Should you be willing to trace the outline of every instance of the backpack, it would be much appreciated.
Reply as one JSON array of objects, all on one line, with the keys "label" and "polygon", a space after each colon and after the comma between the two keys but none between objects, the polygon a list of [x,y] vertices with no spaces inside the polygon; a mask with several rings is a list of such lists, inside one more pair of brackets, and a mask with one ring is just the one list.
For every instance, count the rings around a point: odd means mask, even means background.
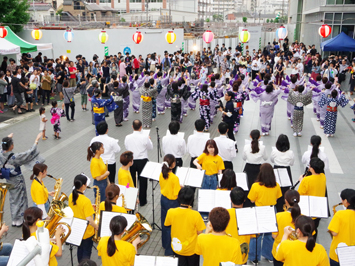
[{"label": "backpack", "polygon": [[8,168],[5,168],[5,166],[8,161],[12,156],[15,153],[11,153],[7,158],[1,169],[0,174],[0,179],[4,179],[4,178],[8,180],[10,177],[10,171],[12,171]]}]

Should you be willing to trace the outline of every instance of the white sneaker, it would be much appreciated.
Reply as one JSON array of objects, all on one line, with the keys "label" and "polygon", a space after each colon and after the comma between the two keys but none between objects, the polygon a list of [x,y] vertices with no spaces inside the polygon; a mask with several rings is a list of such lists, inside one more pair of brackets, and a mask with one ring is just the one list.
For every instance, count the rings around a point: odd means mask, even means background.
[{"label": "white sneaker", "polygon": [[318,119],[317,117],[316,121],[320,121],[319,117]]},{"label": "white sneaker", "polygon": [[291,120],[290,116],[289,118],[288,116],[288,120]]},{"label": "white sneaker", "polygon": [[126,118],[124,119],[122,120],[124,121],[130,121]]},{"label": "white sneaker", "polygon": [[297,137],[297,133],[293,133],[293,136],[296,137]]},{"label": "white sneaker", "polygon": [[298,136],[301,137],[302,135],[301,131],[299,134],[298,132]]},{"label": "white sneaker", "polygon": [[162,113],[158,112],[158,116],[159,115]]},{"label": "white sneaker", "polygon": [[334,137],[334,135],[332,134],[330,134],[330,137]]},{"label": "white sneaker", "polygon": [[269,136],[269,132],[265,133],[267,135],[265,136]]},{"label": "white sneaker", "polygon": [[267,134],[263,133],[262,132],[262,136],[265,136]]},{"label": "white sneaker", "polygon": [[327,134],[326,133],[326,137],[329,137],[331,135]]},{"label": "white sneaker", "polygon": [[186,117],[189,115],[185,114],[183,115]]},{"label": "white sneaker", "polygon": [[165,113],[166,112],[161,112],[161,115],[164,115]]},{"label": "white sneaker", "polygon": [[155,119],[155,118],[153,118],[152,120],[154,123]]},{"label": "white sneaker", "polygon": [[293,128],[293,124],[291,124],[291,128]]}]

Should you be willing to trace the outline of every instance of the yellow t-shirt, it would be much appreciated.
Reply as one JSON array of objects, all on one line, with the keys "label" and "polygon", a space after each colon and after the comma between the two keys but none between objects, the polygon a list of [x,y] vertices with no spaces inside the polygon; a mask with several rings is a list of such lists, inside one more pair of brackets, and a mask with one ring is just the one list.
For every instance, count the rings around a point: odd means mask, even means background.
[{"label": "yellow t-shirt", "polygon": [[[101,157],[98,159],[97,160],[94,156],[91,160],[90,167],[91,174],[94,179],[96,179],[96,177],[98,177],[104,174],[107,170],[107,168],[104,162]],[[103,178],[106,179],[107,177]]]},{"label": "yellow t-shirt", "polygon": [[102,264],[102,266],[110,266],[115,265],[126,266],[130,266],[134,265],[136,251],[134,247],[131,243],[121,240],[116,240],[115,242],[117,250],[116,251],[112,257],[109,257],[107,253],[107,244],[110,237],[106,236],[108,237],[101,237],[101,238],[97,247],[98,252],[98,256],[101,256]]},{"label": "yellow t-shirt", "polygon": [[276,186],[272,188],[269,188],[257,182],[255,182],[252,186],[249,192],[248,197],[251,201],[254,201],[256,206],[265,206],[276,205],[277,201],[277,199],[281,197],[282,195],[281,189],[278,183],[276,183]]},{"label": "yellow t-shirt", "polygon": [[[51,242],[50,243],[52,249],[51,250],[49,261],[49,266],[57,266],[58,264],[55,256],[59,249],[59,247]],[[31,236],[34,236],[37,240],[36,233],[36,232],[32,233]]]},{"label": "yellow t-shirt", "polygon": [[[75,217],[81,219],[86,220],[87,217],[90,217],[95,213],[91,202],[87,197],[81,194],[79,194],[79,196],[76,202],[76,205],[73,204],[72,198],[73,194],[70,194],[69,199],[69,207],[73,210],[74,216]],[[89,224],[88,225],[84,235],[83,239],[86,239],[94,235],[95,231],[93,227]]]},{"label": "yellow t-shirt", "polygon": [[[126,209],[124,207],[118,206],[114,204],[112,204],[112,212],[127,213]],[[101,214],[101,211],[105,211],[105,201],[104,201],[100,203],[99,210]]]},{"label": "yellow t-shirt", "polygon": [[197,231],[203,231],[206,227],[200,213],[194,210],[186,208],[182,208],[173,208],[168,210],[164,225],[167,226],[171,226],[171,239],[172,241],[171,246],[175,253],[184,256],[190,256],[196,253],[195,252],[197,237]]},{"label": "yellow t-shirt", "polygon": [[355,211],[350,209],[346,210],[341,210],[336,212],[331,221],[328,227],[328,230],[333,231],[339,235],[333,237],[330,248],[329,257],[333,260],[338,262],[339,261],[335,251],[339,243],[344,243],[349,246],[355,245]]},{"label": "yellow t-shirt", "polygon": [[298,266],[302,265],[313,266],[328,266],[330,265],[328,257],[326,251],[322,245],[316,244],[312,252],[308,251],[306,248],[306,243],[302,242],[298,240],[293,241],[289,240],[284,240],[280,245],[275,257],[275,259],[279,261],[284,262],[284,266]]},{"label": "yellow t-shirt", "polygon": [[321,197],[325,197],[326,187],[326,176],[322,173],[319,175],[313,175],[304,177],[299,186],[298,191],[300,195],[315,196]]},{"label": "yellow t-shirt", "polygon": [[38,205],[45,204],[48,200],[48,191],[43,182],[41,182],[36,178],[32,181],[31,188],[31,196],[34,203]]},{"label": "yellow t-shirt", "polygon": [[171,171],[167,179],[164,179],[162,173],[161,173],[159,178],[159,182],[161,189],[161,194],[166,197],[170,200],[175,200],[178,198],[178,194],[181,188],[178,177],[173,173]]},{"label": "yellow t-shirt", "polygon": [[294,229],[295,229],[295,225],[292,222],[292,217],[290,212],[288,211],[283,211],[285,212],[280,212],[276,214],[276,218],[278,227],[278,233],[273,233],[273,235],[277,235],[274,241],[272,252],[272,254],[275,258],[276,254],[276,249],[277,247],[280,243],[282,239],[284,233],[284,229],[286,226],[290,226]]},{"label": "yellow t-shirt", "polygon": [[118,184],[123,186],[127,186],[128,183],[129,185],[129,187],[134,187],[134,184],[130,171],[120,168],[118,172]]},{"label": "yellow t-shirt", "polygon": [[218,155],[215,156],[207,155],[204,153],[202,153],[197,159],[198,163],[202,165],[202,169],[205,170],[205,174],[207,175],[211,175],[218,174],[219,169],[220,170],[224,170],[225,168],[224,163],[221,157]]},{"label": "yellow t-shirt", "polygon": [[200,234],[197,239],[197,241],[195,253],[198,255],[202,255],[204,260],[203,266],[219,266],[220,262],[232,262],[236,264],[242,264],[242,257],[239,240],[236,239],[227,235],[219,236],[211,234]]},{"label": "yellow t-shirt", "polygon": [[241,236],[238,234],[237,221],[236,213],[235,208],[228,209],[228,211],[230,216],[230,220],[225,232],[238,240],[242,246],[241,247],[242,258],[243,264],[247,263],[248,258],[248,254],[250,239],[252,235],[243,235]]}]

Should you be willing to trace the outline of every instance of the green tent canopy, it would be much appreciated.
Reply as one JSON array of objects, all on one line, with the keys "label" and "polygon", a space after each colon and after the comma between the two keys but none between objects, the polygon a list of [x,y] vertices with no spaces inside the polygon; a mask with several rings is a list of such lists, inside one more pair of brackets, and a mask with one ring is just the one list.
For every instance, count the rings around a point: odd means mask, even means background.
[{"label": "green tent canopy", "polygon": [[7,29],[7,36],[4,38],[0,38],[0,54],[13,54],[26,53],[39,51],[46,50],[50,50],[53,48],[51,43],[47,44],[33,44],[25,41],[18,36],[7,26],[4,27]]}]

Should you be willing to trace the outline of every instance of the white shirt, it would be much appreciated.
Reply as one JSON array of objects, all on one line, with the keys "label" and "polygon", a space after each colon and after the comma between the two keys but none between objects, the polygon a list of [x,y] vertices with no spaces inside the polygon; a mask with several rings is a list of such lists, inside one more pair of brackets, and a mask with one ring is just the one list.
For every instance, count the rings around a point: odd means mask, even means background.
[{"label": "white shirt", "polygon": [[175,158],[182,158],[186,153],[186,143],[184,139],[180,137],[176,134],[177,135],[168,135],[163,137],[162,140],[162,146],[164,154],[171,154],[175,156]]},{"label": "white shirt", "polygon": [[151,140],[150,140],[149,136],[145,135],[142,131],[134,131],[133,133],[126,136],[125,141],[125,146],[126,150],[131,151],[133,152],[134,160],[144,159],[148,158],[148,150],[152,150],[153,149],[153,145]]},{"label": "white shirt", "polygon": [[[323,161],[325,165],[324,169],[327,170],[329,169],[329,164],[328,159],[326,154],[320,150],[319,150],[318,154],[318,158],[322,160]],[[309,150],[304,153],[302,157],[302,163],[308,167],[310,162],[310,157],[312,153],[312,150]]]},{"label": "white shirt", "polygon": [[103,134],[95,137],[91,139],[90,145],[94,142],[99,142],[103,143],[104,148],[104,152],[100,157],[103,159],[104,163],[108,162],[108,164],[113,164],[116,162],[115,155],[115,154],[120,152],[120,147],[118,144],[118,142],[119,140],[108,136],[107,134]]},{"label": "white shirt", "polygon": [[293,166],[294,164],[294,155],[293,151],[289,150],[285,152],[282,152],[274,148],[270,156],[270,158],[271,162],[278,166]]},{"label": "white shirt", "polygon": [[201,132],[197,132],[188,137],[187,146],[187,150],[189,153],[191,157],[197,157],[201,155],[202,154],[208,139],[208,135]]},{"label": "white shirt", "polygon": [[244,146],[243,155],[243,160],[247,161],[246,162],[246,163],[255,164],[261,164],[262,162],[267,160],[268,156],[267,157],[265,146],[259,144],[259,152],[257,153],[252,153],[251,145],[249,144]]},{"label": "white shirt", "polygon": [[235,142],[224,135],[220,135],[219,137],[214,138],[218,148],[218,155],[221,156],[222,160],[225,161],[232,161],[236,156]]},{"label": "white shirt", "polygon": [[[252,63],[252,68],[251,66],[252,70],[257,71],[259,71],[260,67],[260,62],[257,60],[253,60]],[[254,66],[255,65],[257,66]]]}]

